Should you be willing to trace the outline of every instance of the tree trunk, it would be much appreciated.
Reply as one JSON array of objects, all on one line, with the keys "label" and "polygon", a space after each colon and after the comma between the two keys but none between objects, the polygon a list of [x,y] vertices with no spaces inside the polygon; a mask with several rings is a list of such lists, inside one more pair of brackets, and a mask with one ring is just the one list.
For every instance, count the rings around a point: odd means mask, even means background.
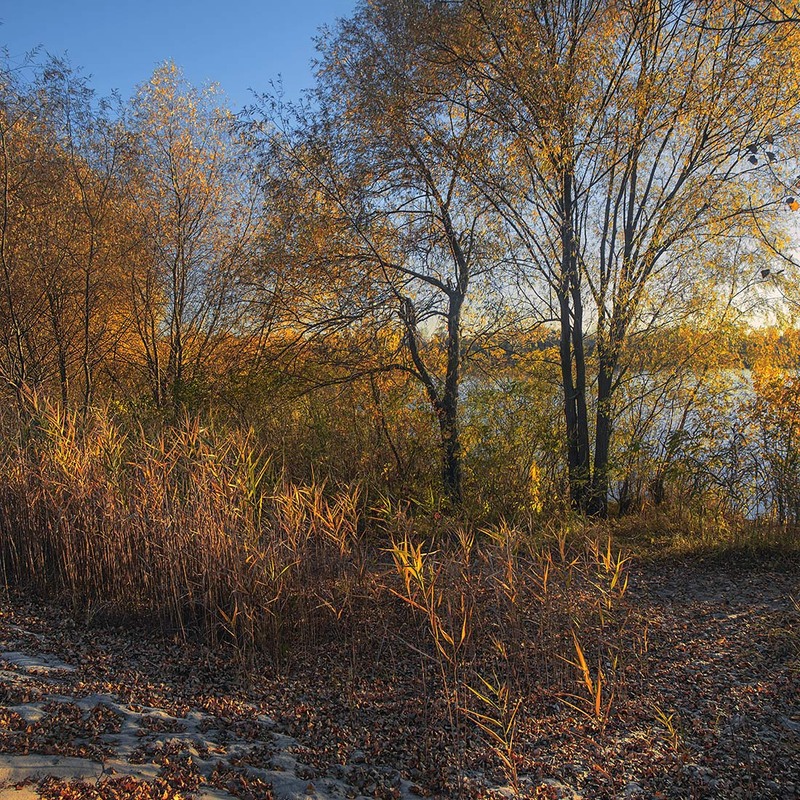
[{"label": "tree trunk", "polygon": [[560,361],[567,442],[568,474],[571,504],[577,511],[584,511],[591,482],[588,419],[586,404],[586,372],[582,322],[582,300],[580,292],[580,277],[576,258],[572,214],[573,204],[573,180],[571,171],[567,171],[562,180],[561,281],[557,291],[559,303],[560,331]]},{"label": "tree trunk", "polygon": [[562,295],[561,306],[560,361],[562,382],[563,404],[566,432],[568,475],[571,505],[578,511],[583,507],[585,492],[588,482],[588,460],[585,456],[582,445],[583,435],[583,421],[579,412],[578,392],[573,375],[572,331],[569,322],[570,313],[568,300]]},{"label": "tree trunk", "polygon": [[83,302],[83,340],[82,365],[84,382],[83,403],[82,408],[84,420],[86,419],[93,399],[93,373],[91,361],[91,343],[90,339],[91,327],[91,266],[94,254],[94,243],[91,242],[87,266],[84,271]]},{"label": "tree trunk", "polygon": [[443,484],[446,496],[452,504],[458,505],[462,502],[461,469],[461,451],[458,420],[458,409],[461,356],[461,328],[460,317],[466,290],[467,265],[459,244],[451,242],[454,237],[448,215],[447,227],[459,273],[459,287],[451,292],[447,320],[447,362],[441,412],[439,416],[443,450],[443,463],[442,468]]},{"label": "tree trunk", "polygon": [[592,516],[605,518],[608,512],[609,466],[610,443],[613,430],[612,400],[614,361],[602,352],[600,358],[598,381],[594,461],[592,485],[587,507],[587,513]]},{"label": "tree trunk", "polygon": [[461,450],[456,407],[446,403],[441,409],[439,414],[442,454],[442,478],[445,496],[450,504],[456,506],[462,502],[462,483]]}]

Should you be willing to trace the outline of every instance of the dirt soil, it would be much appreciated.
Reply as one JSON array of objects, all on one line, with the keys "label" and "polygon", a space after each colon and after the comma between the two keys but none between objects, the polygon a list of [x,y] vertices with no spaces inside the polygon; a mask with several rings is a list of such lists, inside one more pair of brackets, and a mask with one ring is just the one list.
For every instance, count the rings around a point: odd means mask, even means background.
[{"label": "dirt soil", "polygon": [[455,737],[444,705],[430,689],[436,678],[412,650],[386,630],[375,643],[324,641],[295,656],[280,672],[268,665],[240,664],[231,651],[165,639],[161,632],[78,619],[54,606],[13,594],[0,601],[0,800],[112,798],[116,800],[169,800],[173,798],[413,798],[417,797],[658,798],[800,798],[800,564],[698,560],[680,562],[640,562],[633,565],[628,599],[636,643],[615,692],[609,717],[601,723],[572,709],[558,693],[545,689],[524,699],[513,753],[520,779],[515,790],[475,728]]}]

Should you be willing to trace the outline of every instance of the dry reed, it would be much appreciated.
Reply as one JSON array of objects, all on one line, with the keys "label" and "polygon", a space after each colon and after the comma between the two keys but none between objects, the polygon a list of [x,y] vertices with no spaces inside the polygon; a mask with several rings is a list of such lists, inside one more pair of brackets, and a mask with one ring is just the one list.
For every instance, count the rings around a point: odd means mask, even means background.
[{"label": "dry reed", "polygon": [[539,532],[504,524],[476,532],[465,520],[451,521],[385,502],[377,509],[361,487],[285,484],[249,432],[217,429],[192,419],[149,436],[141,427],[123,431],[107,414],[97,413],[86,423],[37,403],[19,436],[6,439],[0,463],[0,566],[5,582],[69,604],[78,614],[146,618],[161,625],[165,632],[200,636],[212,644],[226,639],[245,661],[258,652],[270,653],[279,666],[298,644],[310,646],[328,636],[379,639],[391,628],[398,643],[412,643],[421,658],[436,661],[439,691],[460,749],[468,737],[468,726],[483,735],[512,784],[517,783],[514,748],[521,699],[543,691],[597,722],[599,736],[610,714],[629,651],[625,602],[627,562],[610,543],[561,525]]}]

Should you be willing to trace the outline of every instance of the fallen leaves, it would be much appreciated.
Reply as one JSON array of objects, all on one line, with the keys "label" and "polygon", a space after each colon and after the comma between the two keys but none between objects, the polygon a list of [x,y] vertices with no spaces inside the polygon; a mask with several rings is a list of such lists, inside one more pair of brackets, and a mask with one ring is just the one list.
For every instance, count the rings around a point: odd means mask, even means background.
[{"label": "fallen leaves", "polygon": [[[397,641],[385,641],[380,659],[367,629],[350,641],[325,640],[296,658],[289,673],[277,675],[265,661],[254,673],[232,668],[225,650],[170,644],[144,631],[105,628],[83,629],[54,609],[17,600],[0,614],[0,638],[10,650],[50,653],[81,668],[48,676],[19,672],[19,681],[4,683],[0,713],[0,751],[11,754],[52,753],[104,760],[114,752],[113,742],[125,720],[107,703],[86,704],[83,698],[101,694],[117,697],[135,717],[139,744],[127,760],[154,769],[155,779],[114,776],[89,785],[46,780],[37,789],[46,800],[179,800],[212,785],[245,800],[272,800],[275,793],[263,775],[284,765],[309,797],[327,797],[324,781],[338,781],[344,793],[393,800],[403,791],[423,797],[498,798],[502,774],[477,732],[465,729],[455,738],[437,680],[421,657]],[[789,798],[800,791],[797,647],[800,613],[788,600],[799,584],[793,573],[683,564],[670,569],[638,564],[631,581],[632,628],[648,638],[648,645],[625,651],[619,694],[601,734],[592,720],[580,718],[559,700],[560,677],[541,675],[521,704],[516,756],[523,797],[569,797],[574,793],[600,800],[641,790],[643,797]],[[516,657],[535,658],[535,642]],[[37,712],[26,719],[20,711],[26,702]],[[10,674],[15,665],[1,663]]]}]

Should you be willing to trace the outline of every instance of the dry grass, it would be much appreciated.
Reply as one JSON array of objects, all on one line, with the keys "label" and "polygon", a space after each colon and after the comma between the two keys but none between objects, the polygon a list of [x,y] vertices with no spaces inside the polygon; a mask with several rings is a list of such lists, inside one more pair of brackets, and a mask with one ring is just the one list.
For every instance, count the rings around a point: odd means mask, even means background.
[{"label": "dry grass", "polygon": [[358,526],[358,491],[323,496],[322,488],[272,487],[266,479],[266,463],[247,434],[216,431],[193,421],[163,431],[151,441],[142,430],[124,434],[105,415],[96,415],[86,429],[52,409],[38,407],[24,436],[8,445],[0,466],[0,524],[2,531],[2,567],[7,584],[20,584],[43,595],[59,597],[84,614],[133,615],[159,620],[166,629],[184,634],[199,633],[212,641],[221,635],[233,639],[243,652],[268,645],[278,646],[292,624],[311,637],[318,609],[315,598],[303,588],[347,579]]},{"label": "dry grass", "polygon": [[727,560],[761,561],[772,558],[779,562],[800,553],[800,530],[795,524],[779,524],[767,518],[749,519],[722,513],[712,514],[704,510],[669,507],[645,509],[641,514],[608,521],[604,525],[617,542],[641,558],[656,560],[690,558],[711,558]]},{"label": "dry grass", "polygon": [[167,633],[233,642],[244,664],[257,651],[270,653],[278,669],[288,665],[296,647],[312,647],[329,637],[369,639],[374,649],[388,635],[418,652],[422,660],[436,665],[437,685],[448,708],[453,737],[464,742],[468,725],[482,733],[512,785],[516,782],[514,743],[520,698],[541,687],[597,723],[598,736],[611,713],[629,650],[625,601],[627,560],[616,552],[610,541],[561,527],[538,533],[503,524],[477,532],[467,524],[389,504],[369,504],[360,486],[289,485],[274,476],[250,434],[204,427],[192,420],[149,437],[142,429],[124,432],[105,415],[97,414],[85,427],[45,406],[36,406],[24,434],[7,442],[0,467],[0,563],[6,583],[64,601],[78,614],[156,619]]}]

